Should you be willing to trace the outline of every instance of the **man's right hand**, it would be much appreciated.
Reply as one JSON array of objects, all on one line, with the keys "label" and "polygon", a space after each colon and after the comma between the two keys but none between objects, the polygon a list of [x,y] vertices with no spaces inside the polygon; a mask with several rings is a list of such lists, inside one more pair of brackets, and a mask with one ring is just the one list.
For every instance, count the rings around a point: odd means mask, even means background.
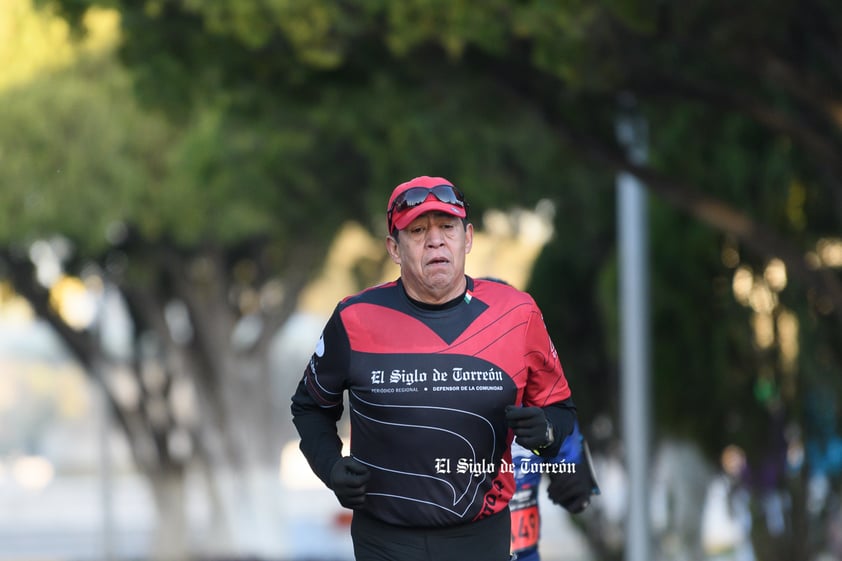
[{"label": "man's right hand", "polygon": [[342,506],[351,509],[361,508],[365,502],[365,488],[370,476],[368,468],[364,464],[349,456],[340,458],[334,465],[330,474],[330,486]]}]

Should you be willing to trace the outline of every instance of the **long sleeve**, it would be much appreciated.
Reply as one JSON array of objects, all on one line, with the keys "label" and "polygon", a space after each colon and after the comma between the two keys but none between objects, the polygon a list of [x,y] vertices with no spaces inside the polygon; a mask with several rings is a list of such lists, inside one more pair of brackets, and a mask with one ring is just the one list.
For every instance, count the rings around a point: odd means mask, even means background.
[{"label": "long sleeve", "polygon": [[301,439],[300,448],[314,472],[326,485],[330,486],[330,471],[337,460],[341,458],[342,442],[338,435],[337,424],[343,413],[343,393],[346,387],[346,380],[350,350],[347,336],[337,309],[327,323],[317,344],[316,349],[304,371],[302,379],[292,397],[291,409],[293,420]]},{"label": "long sleeve", "polygon": [[330,486],[330,472],[335,462],[341,458],[342,443],[337,433],[337,422],[341,417],[343,410],[343,404],[327,407],[322,407],[311,397],[302,379],[292,399],[291,410],[294,423],[301,439],[300,448],[314,473],[328,486]]}]

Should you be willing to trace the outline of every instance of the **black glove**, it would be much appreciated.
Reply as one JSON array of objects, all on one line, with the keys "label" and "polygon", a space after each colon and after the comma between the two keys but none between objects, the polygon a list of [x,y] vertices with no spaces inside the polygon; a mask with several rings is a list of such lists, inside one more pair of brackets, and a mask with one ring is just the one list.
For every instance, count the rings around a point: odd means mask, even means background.
[{"label": "black glove", "polygon": [[330,471],[330,487],[337,497],[341,505],[346,508],[353,509],[361,508],[365,502],[365,494],[366,484],[370,477],[369,468],[351,456],[338,459]]},{"label": "black glove", "polygon": [[529,450],[534,450],[544,448],[550,445],[554,441],[552,426],[548,423],[544,410],[539,407],[519,407],[511,405],[506,407],[505,414],[508,425],[512,428],[518,444]]},{"label": "black glove", "polygon": [[550,480],[547,491],[549,497],[552,502],[564,508],[570,513],[575,514],[582,512],[589,504],[593,488],[593,483],[585,465],[577,464],[575,473],[549,473]]}]

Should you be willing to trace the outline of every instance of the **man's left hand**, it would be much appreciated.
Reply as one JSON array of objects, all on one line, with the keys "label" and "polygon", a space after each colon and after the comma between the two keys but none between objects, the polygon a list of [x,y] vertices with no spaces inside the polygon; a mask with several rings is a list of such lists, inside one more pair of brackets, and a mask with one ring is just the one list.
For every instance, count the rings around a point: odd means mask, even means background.
[{"label": "man's left hand", "polygon": [[576,465],[576,470],[571,473],[553,473],[549,475],[550,481],[547,490],[550,501],[564,508],[572,514],[578,514],[589,506],[593,488],[593,483],[584,465]]},{"label": "man's left hand", "polygon": [[541,407],[519,407],[511,405],[506,407],[505,413],[507,422],[514,432],[517,442],[526,449],[534,450],[544,448],[552,444],[553,440],[550,427],[545,413]]}]

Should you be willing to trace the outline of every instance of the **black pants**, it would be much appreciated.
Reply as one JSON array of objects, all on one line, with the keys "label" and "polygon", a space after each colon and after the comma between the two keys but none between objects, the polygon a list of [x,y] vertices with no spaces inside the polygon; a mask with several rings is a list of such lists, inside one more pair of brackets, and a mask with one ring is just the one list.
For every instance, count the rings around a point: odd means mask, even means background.
[{"label": "black pants", "polygon": [[355,511],[351,526],[351,533],[356,561],[508,561],[510,557],[511,530],[510,512],[506,510],[479,521],[449,528],[408,528],[386,524],[360,511]]}]

